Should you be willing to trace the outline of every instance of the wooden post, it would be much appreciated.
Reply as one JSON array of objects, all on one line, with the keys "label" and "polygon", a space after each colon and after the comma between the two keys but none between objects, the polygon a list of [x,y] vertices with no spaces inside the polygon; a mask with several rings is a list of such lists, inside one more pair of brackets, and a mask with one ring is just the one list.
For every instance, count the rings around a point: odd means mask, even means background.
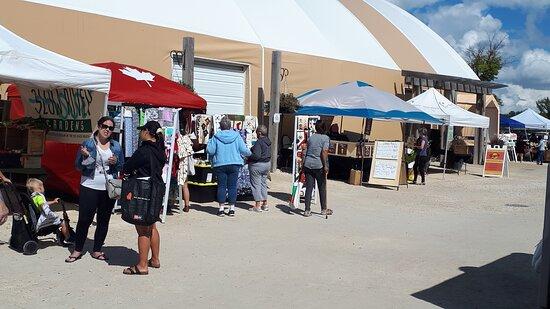
[{"label": "wooden post", "polygon": [[280,95],[280,88],[281,78],[280,74],[281,70],[281,51],[273,51],[272,54],[271,80],[270,99],[269,127],[269,138],[272,144],[271,147],[271,172],[273,172],[277,169],[278,147],[279,123],[274,123],[274,116],[279,113]]},{"label": "wooden post", "polygon": [[264,89],[261,87],[259,87],[258,90],[258,121],[260,125],[265,125],[265,104]]},{"label": "wooden post", "polygon": [[[484,138],[483,137],[483,133],[482,129],[478,128],[474,129],[476,130],[474,142],[474,154],[473,163],[476,164],[481,164],[483,155],[484,155],[483,150],[483,143]],[[476,112],[482,115],[484,114],[484,95],[480,94],[476,94]]]},{"label": "wooden post", "polygon": [[538,304],[538,308],[548,308],[548,304],[550,271],[550,189],[550,163],[547,168],[546,194],[545,205],[543,232],[542,245],[542,258],[540,267],[539,290]]},{"label": "wooden post", "polygon": [[194,37],[183,37],[183,48],[182,71],[182,79],[183,83],[184,83],[194,89],[194,82],[193,84],[194,78]]},{"label": "wooden post", "polygon": [[[485,149],[489,138],[488,137],[488,129],[480,129],[480,137],[481,135],[480,142],[480,146],[481,146],[479,150],[480,151],[479,156],[479,163],[477,164],[484,164],[485,156]],[[486,114],[486,106],[487,96],[486,94],[482,94],[481,98],[482,102],[481,109],[481,115],[485,116]]]}]

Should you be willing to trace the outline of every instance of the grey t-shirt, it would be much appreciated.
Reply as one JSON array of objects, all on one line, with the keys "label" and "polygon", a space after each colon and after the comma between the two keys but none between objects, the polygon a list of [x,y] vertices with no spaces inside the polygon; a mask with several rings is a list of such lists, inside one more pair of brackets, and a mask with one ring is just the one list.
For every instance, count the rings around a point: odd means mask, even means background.
[{"label": "grey t-shirt", "polygon": [[330,140],[328,136],[323,134],[312,134],[308,139],[306,156],[304,164],[305,167],[311,169],[319,169],[323,168],[323,164],[321,160],[321,151],[329,149]]}]

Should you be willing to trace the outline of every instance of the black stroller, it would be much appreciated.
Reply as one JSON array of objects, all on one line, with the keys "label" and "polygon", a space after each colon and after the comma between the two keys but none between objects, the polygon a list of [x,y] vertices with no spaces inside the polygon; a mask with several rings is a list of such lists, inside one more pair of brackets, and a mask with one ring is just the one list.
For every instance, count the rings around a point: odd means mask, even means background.
[{"label": "black stroller", "polygon": [[[47,236],[51,234],[55,234],[58,245],[65,246],[65,240],[59,229],[60,225],[53,225],[42,228],[37,231],[36,228],[40,213],[34,204],[27,191],[19,191],[13,184],[1,183],[3,197],[6,204],[13,214],[13,220],[9,245],[12,249],[27,255],[31,255],[36,254],[38,247],[38,237]],[[74,238],[75,234],[74,230],[70,226],[70,221],[66,212],[65,205],[61,202],[63,210],[63,222],[60,224],[66,224],[70,232],[70,238]]]}]

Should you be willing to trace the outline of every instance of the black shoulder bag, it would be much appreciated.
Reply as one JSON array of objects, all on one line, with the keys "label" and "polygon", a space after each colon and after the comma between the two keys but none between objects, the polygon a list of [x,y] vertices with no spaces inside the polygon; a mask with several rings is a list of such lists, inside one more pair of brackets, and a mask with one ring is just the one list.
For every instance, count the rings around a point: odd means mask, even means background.
[{"label": "black shoulder bag", "polygon": [[151,176],[147,178],[139,178],[135,175],[130,176],[122,180],[122,194],[119,200],[122,211],[122,219],[127,222],[135,225],[148,226],[160,221],[160,214],[165,191],[165,185],[164,181],[153,173],[153,158],[151,154],[150,158]]}]

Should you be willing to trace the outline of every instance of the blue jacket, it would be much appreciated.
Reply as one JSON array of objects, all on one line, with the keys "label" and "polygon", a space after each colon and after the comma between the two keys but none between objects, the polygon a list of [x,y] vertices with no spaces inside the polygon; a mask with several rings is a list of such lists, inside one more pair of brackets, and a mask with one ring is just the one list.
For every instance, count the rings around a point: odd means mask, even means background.
[{"label": "blue jacket", "polygon": [[[76,169],[80,171],[83,176],[89,177],[93,177],[95,170],[95,161],[97,154],[96,146],[94,138],[89,138],[80,145],[86,147],[90,154],[90,158],[93,160],[86,160],[81,153],[79,148],[76,155],[75,165]],[[122,149],[119,143],[115,140],[110,140],[110,149],[112,153],[116,156],[117,162],[114,166],[110,166],[108,173],[116,176],[116,174],[120,172],[124,163],[124,157],[122,154]]]},{"label": "blue jacket", "polygon": [[208,142],[207,149],[208,154],[212,156],[212,166],[215,167],[227,165],[244,165],[243,156],[246,157],[251,155],[251,151],[249,150],[238,132],[231,130],[222,130],[214,135],[212,139]]}]

